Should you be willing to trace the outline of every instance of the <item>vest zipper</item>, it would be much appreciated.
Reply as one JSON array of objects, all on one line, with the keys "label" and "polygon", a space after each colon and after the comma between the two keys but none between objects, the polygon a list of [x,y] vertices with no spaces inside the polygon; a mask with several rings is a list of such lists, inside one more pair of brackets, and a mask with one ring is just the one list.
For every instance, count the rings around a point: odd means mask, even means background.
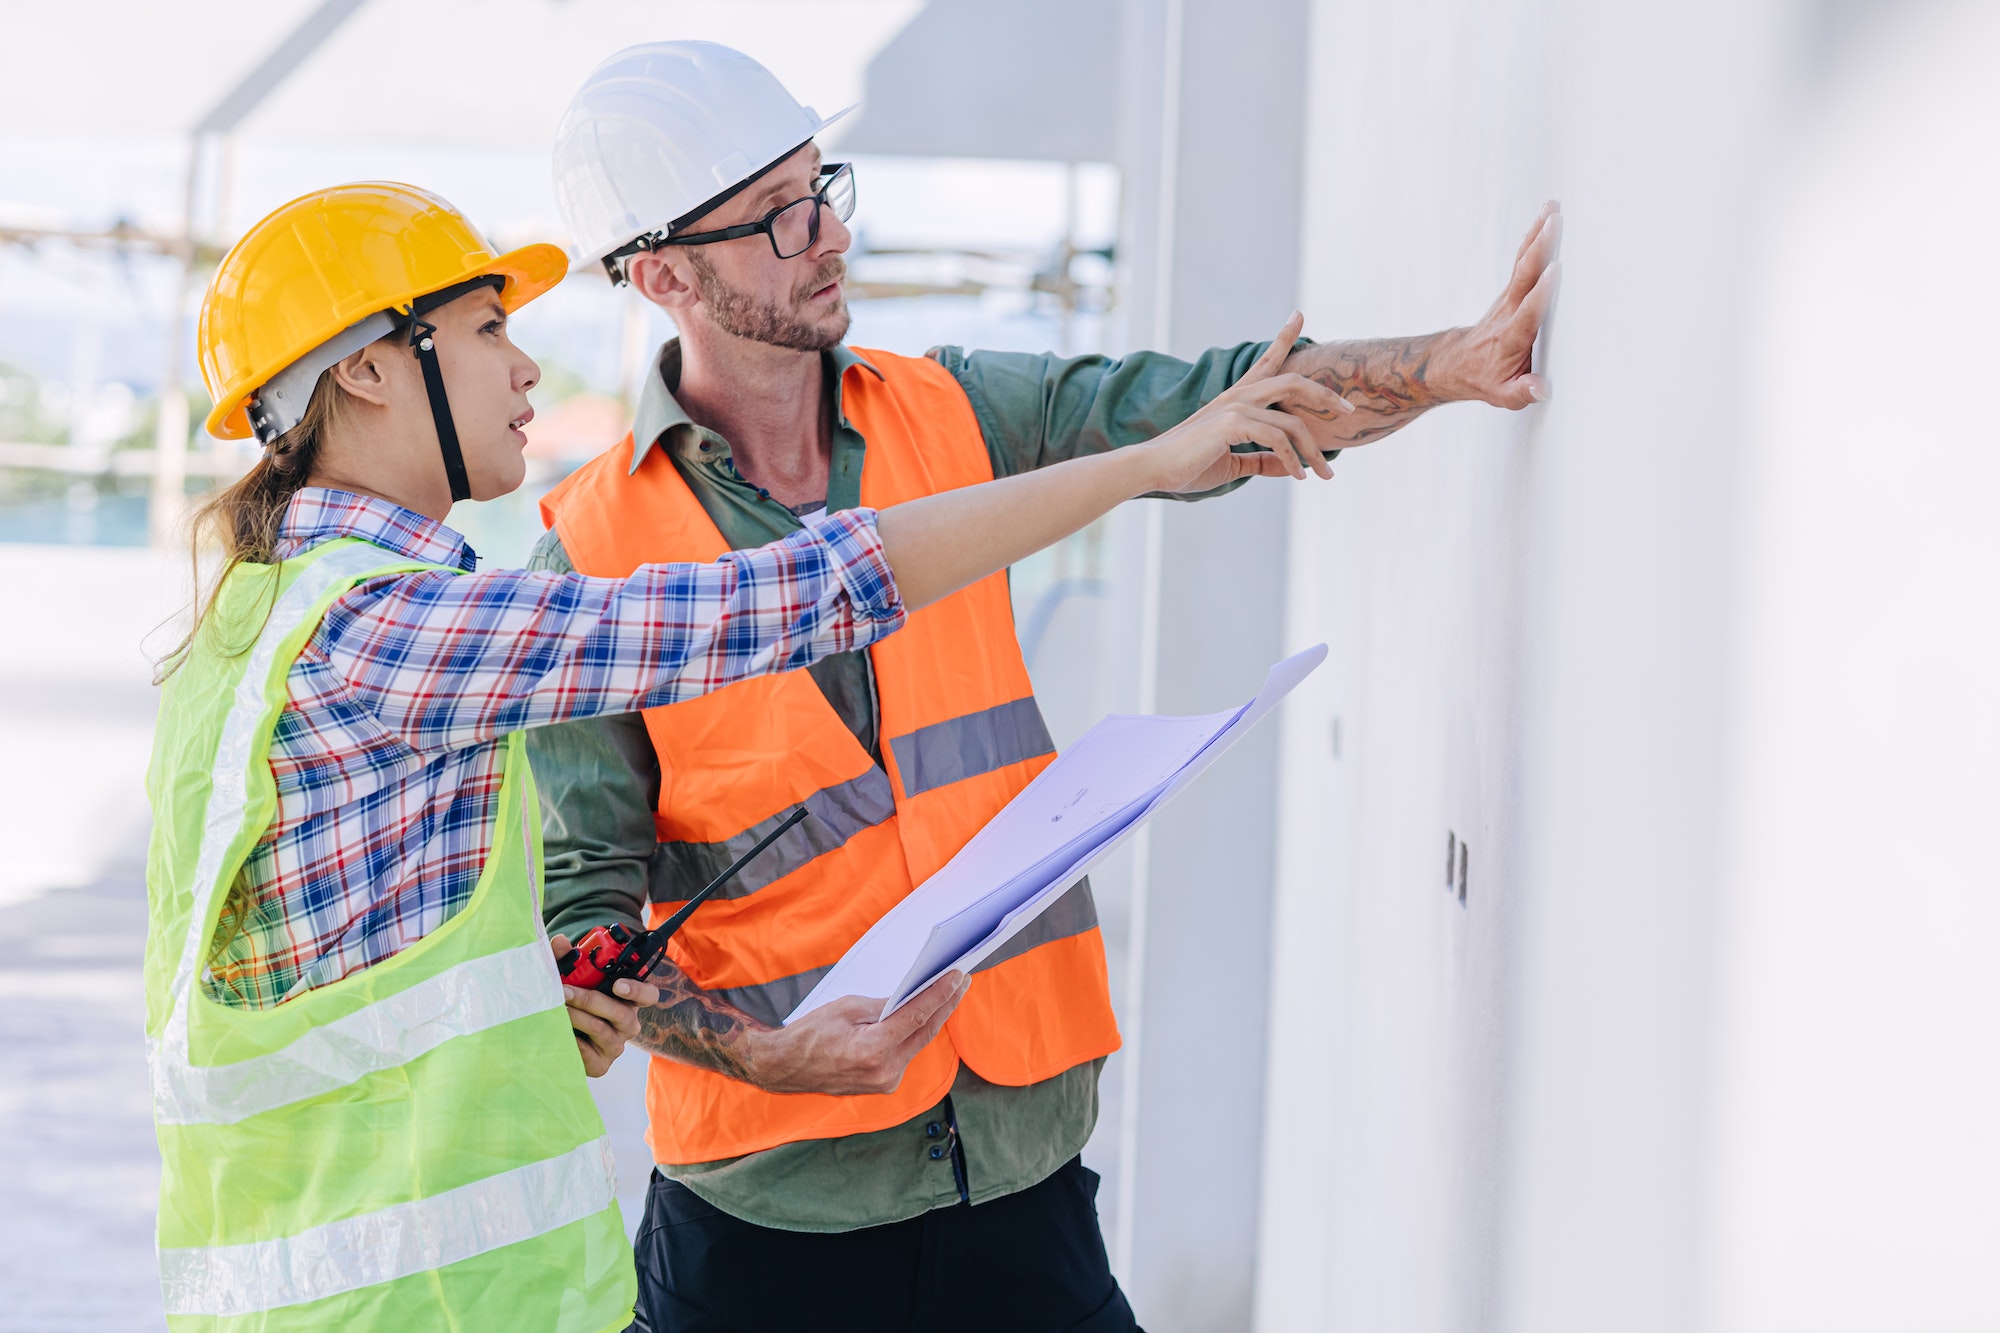
[{"label": "vest zipper", "polygon": [[955,1108],[948,1094],[944,1104],[948,1140],[954,1179],[960,1205],[970,1205],[967,1171],[962,1144],[955,1117]]},{"label": "vest zipper", "polygon": [[873,751],[871,756],[878,767],[886,769],[883,753],[882,720],[874,664],[865,648],[860,654],[868,687],[869,706],[871,710]]}]

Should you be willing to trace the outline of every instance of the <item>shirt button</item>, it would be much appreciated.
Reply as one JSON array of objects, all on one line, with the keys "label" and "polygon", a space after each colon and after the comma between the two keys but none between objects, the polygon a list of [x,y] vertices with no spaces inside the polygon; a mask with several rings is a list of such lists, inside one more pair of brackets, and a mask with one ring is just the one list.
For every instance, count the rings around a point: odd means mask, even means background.
[{"label": "shirt button", "polygon": [[927,1138],[934,1139],[940,1137],[942,1130],[942,1125],[938,1122],[930,1122],[925,1127],[925,1133]]},{"label": "shirt button", "polygon": [[931,1160],[935,1161],[944,1159],[945,1153],[945,1149],[943,1145],[935,1145],[929,1149],[928,1155]]}]

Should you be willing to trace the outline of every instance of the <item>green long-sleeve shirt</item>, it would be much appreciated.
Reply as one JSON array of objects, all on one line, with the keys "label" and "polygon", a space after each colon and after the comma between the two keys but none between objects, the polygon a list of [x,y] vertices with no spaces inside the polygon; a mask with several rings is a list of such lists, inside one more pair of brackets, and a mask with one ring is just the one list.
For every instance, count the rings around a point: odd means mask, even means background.
[{"label": "green long-sleeve shirt", "polygon": [[[963,1066],[947,1100],[898,1127],[838,1139],[801,1141],[742,1157],[697,1164],[661,1164],[661,1170],[727,1213],[761,1225],[806,1231],[840,1231],[901,1220],[959,1200],[952,1155],[931,1156],[955,1121],[970,1201],[978,1203],[1035,1185],[1081,1149],[1096,1124],[1100,1060],[1027,1087],[994,1086]],[[1266,343],[1211,350],[1191,362],[1149,352],[1118,359],[935,349],[930,355],[955,376],[973,406],[998,477],[1155,438],[1247,372]],[[529,731],[528,745],[543,800],[548,925],[571,935],[614,921],[639,926],[653,875],[666,872],[656,855],[654,812],[661,777],[642,719],[627,714]],[[636,409],[633,470],[651,448],[664,448],[729,545],[739,550],[778,540],[800,528],[798,516],[736,473],[727,440],[693,422],[672,396],[681,371],[678,343],[664,344]],[[841,373],[863,359],[843,345],[826,354],[833,430],[827,501],[829,510],[857,507],[866,441],[843,415]],[[872,672],[865,652],[830,658],[808,669],[838,715],[880,763]],[[570,560],[554,530],[536,548],[530,567],[568,571]]]}]

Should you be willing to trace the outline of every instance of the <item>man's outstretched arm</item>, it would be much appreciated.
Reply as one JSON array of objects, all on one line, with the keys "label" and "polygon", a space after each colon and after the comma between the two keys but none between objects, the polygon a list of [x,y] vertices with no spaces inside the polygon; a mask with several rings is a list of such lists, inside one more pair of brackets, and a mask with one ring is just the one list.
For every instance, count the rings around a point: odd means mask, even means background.
[{"label": "man's outstretched arm", "polygon": [[1309,377],[1348,399],[1358,410],[1352,414],[1313,419],[1313,435],[1327,449],[1354,447],[1390,435],[1434,406],[1457,401],[1478,401],[1513,410],[1543,400],[1547,386],[1531,369],[1532,350],[1557,288],[1561,229],[1560,206],[1552,202],[1544,206],[1520,246],[1506,289],[1477,324],[1418,337],[1325,342],[1300,348],[1287,361],[1283,370]]},{"label": "man's outstretched arm", "polygon": [[[1063,357],[942,347],[929,354],[958,379],[977,414],[997,475],[1014,475],[1068,459],[1142,443],[1181,422],[1236,383],[1267,348],[1262,343],[1213,348],[1188,361],[1146,350],[1115,358],[1098,355]],[[1532,348],[1555,291],[1561,217],[1552,203],[1544,207],[1519,249],[1508,287],[1483,318],[1472,326],[1416,338],[1358,340],[1303,346],[1294,351],[1282,369],[1310,377],[1345,397],[1360,410],[1315,419],[1300,405],[1296,410],[1324,451],[1350,447],[1390,434],[1433,406],[1452,401],[1482,401],[1511,409],[1527,406],[1546,388],[1529,370]]]}]

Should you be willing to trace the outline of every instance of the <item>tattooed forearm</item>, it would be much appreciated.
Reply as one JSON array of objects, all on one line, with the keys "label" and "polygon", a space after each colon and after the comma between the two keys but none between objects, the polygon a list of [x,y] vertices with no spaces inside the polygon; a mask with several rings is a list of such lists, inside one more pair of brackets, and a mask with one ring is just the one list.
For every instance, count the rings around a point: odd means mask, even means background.
[{"label": "tattooed forearm", "polygon": [[739,1080],[750,1081],[747,1041],[756,1032],[765,1030],[762,1024],[695,985],[672,962],[664,962],[648,980],[660,990],[660,1003],[637,1010],[640,1027],[639,1045],[650,1052],[678,1062],[711,1070]]},{"label": "tattooed forearm", "polygon": [[1284,370],[1304,375],[1353,401],[1358,411],[1314,426],[1347,443],[1360,444],[1392,433],[1433,407],[1461,396],[1437,373],[1440,359],[1449,352],[1459,331],[1453,330],[1421,337],[1330,342],[1297,349],[1289,358]]}]

